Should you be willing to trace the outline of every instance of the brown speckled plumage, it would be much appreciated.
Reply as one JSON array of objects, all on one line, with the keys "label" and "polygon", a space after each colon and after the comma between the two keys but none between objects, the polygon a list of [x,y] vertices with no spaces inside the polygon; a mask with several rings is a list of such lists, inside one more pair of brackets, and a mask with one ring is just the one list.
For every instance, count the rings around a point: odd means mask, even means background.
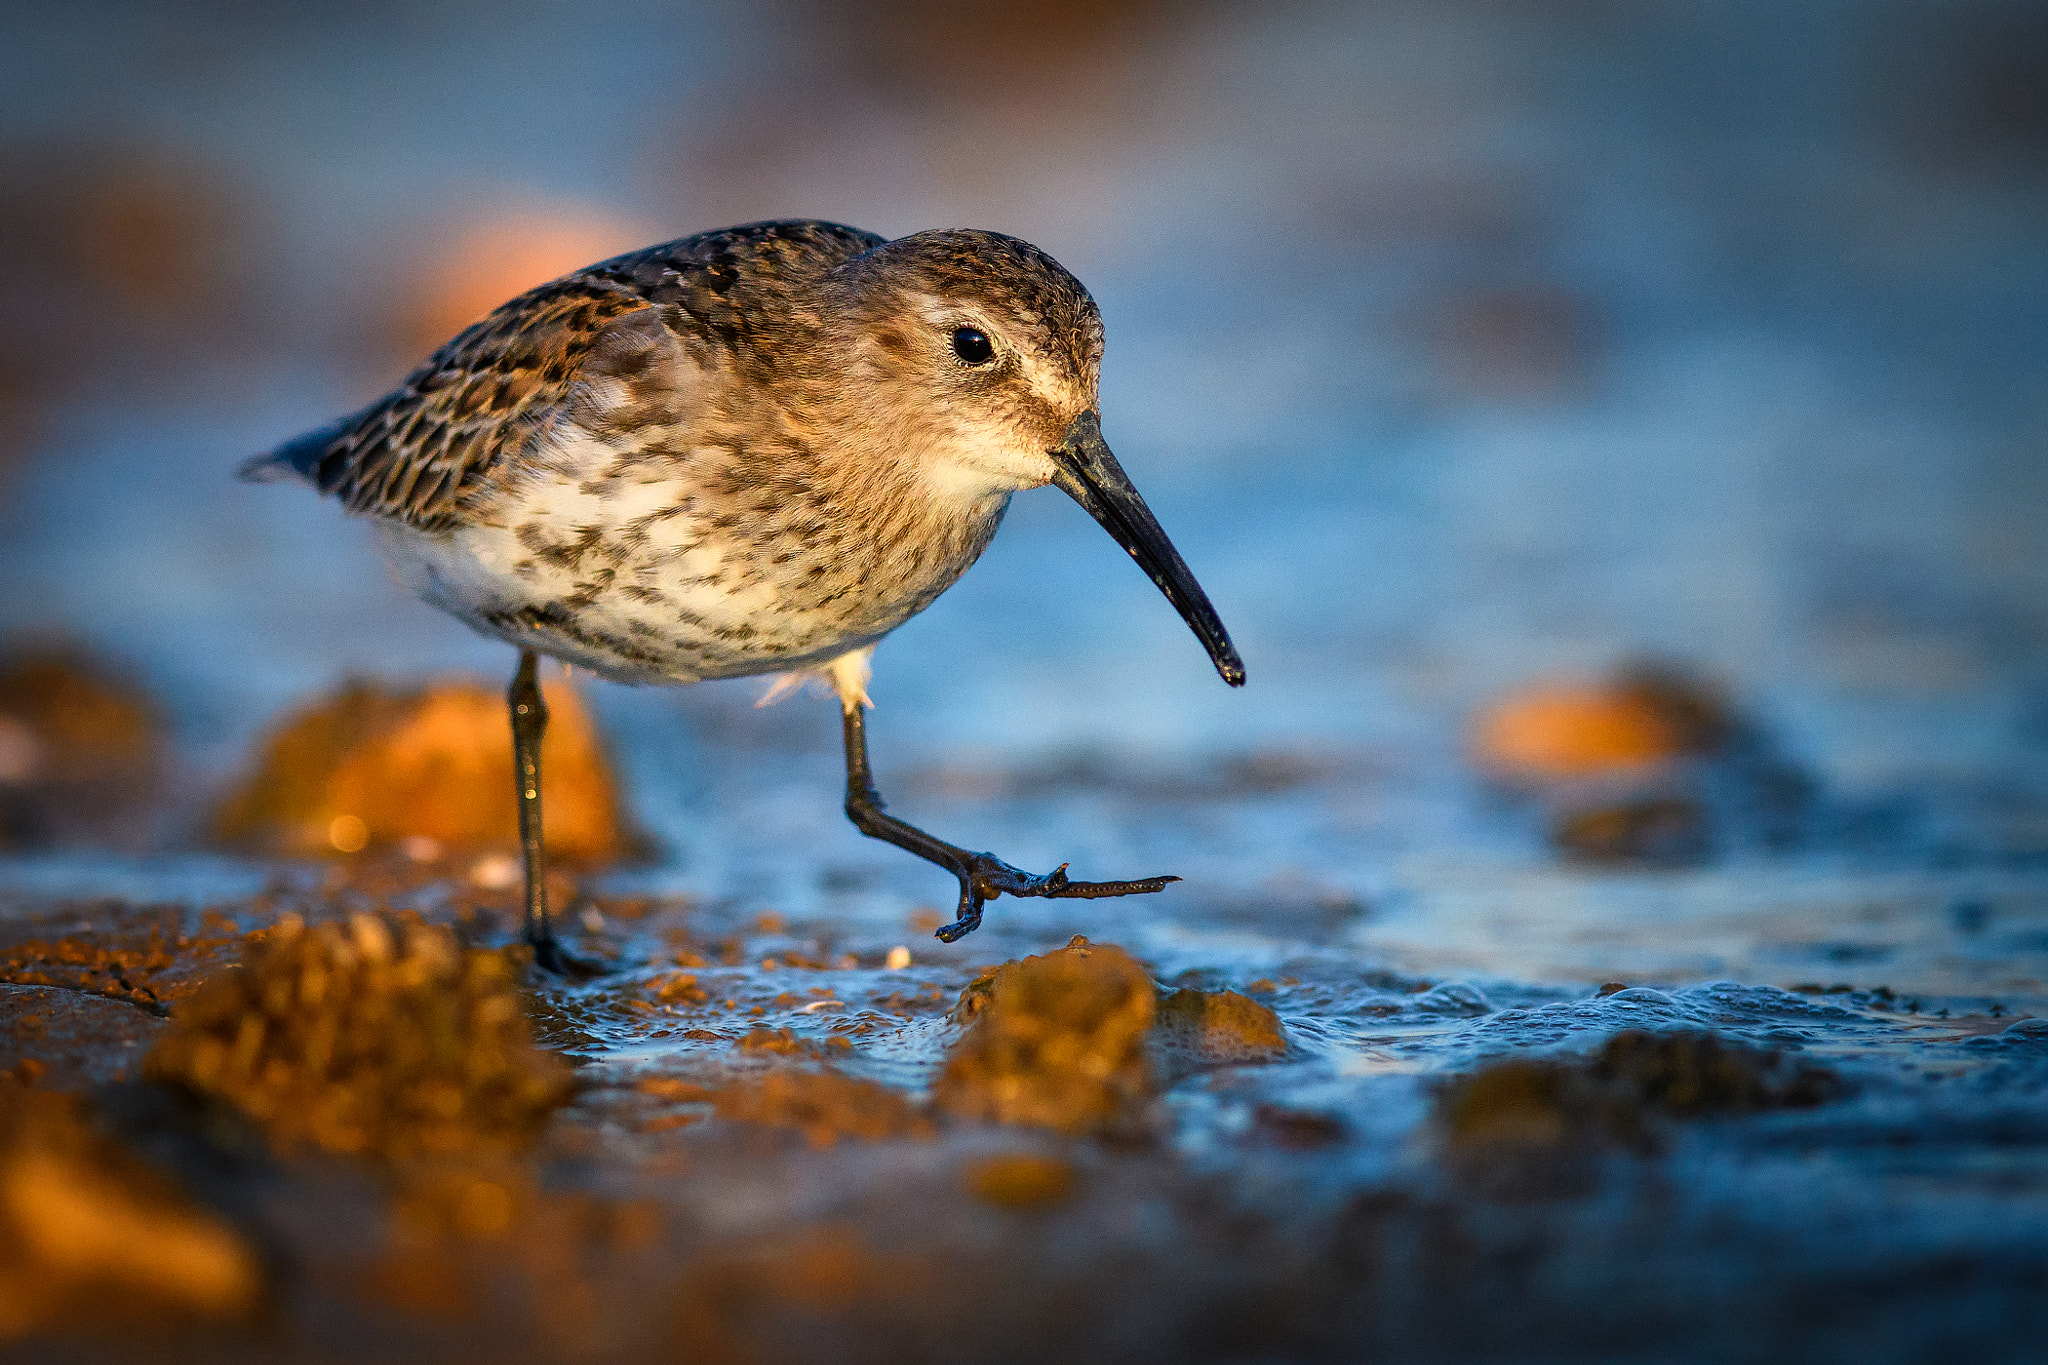
[{"label": "brown speckled plumage", "polygon": [[950,869],[960,880],[960,916],[940,937],[969,933],[994,895],[1086,897],[1156,891],[1173,879],[1071,883],[1062,869],[1038,878],[943,842],[885,815],[868,772],[863,712],[869,650],[957,579],[989,543],[1014,492],[1054,482],[1083,505],[1147,571],[1198,634],[1226,682],[1243,682],[1243,667],[1205,596],[1104,444],[1095,410],[1103,327],[1088,291],[1037,247],[985,231],[924,232],[893,241],[833,224],[800,221],[750,225],[683,239],[591,266],[516,298],[448,343],[384,400],[245,466],[246,476],[299,475],[381,527],[392,563],[421,597],[524,652],[510,696],[527,890],[527,935],[545,966],[569,967],[550,931],[540,853],[539,744],[545,720],[534,655],[544,653],[630,683],[817,671],[830,677],[843,703],[848,762],[847,812],[859,828]]},{"label": "brown speckled plumage", "polygon": [[[290,469],[387,528],[394,557],[421,594],[485,631],[627,680],[692,679],[808,667],[869,644],[935,599],[987,546],[1012,490],[1045,481],[1044,470],[997,469],[980,489],[934,488],[930,460],[1007,430],[1021,448],[1051,449],[1077,414],[1092,406],[1103,333],[1092,299],[1054,260],[1026,243],[984,232],[930,232],[892,242],[850,228],[805,221],[751,225],[679,240],[603,262],[521,295],[456,337],[381,401],[250,466],[255,476]],[[927,379],[949,319],[962,308],[1013,344],[981,373],[945,360],[938,393]],[[457,573],[446,560],[490,560],[480,537],[498,530],[514,549],[480,573]],[[735,614],[720,603],[765,594],[768,599]]]},{"label": "brown speckled plumage", "polygon": [[[759,224],[685,238],[603,262],[519,295],[448,342],[384,399],[248,465],[258,475],[265,466],[290,466],[352,511],[439,530],[460,514],[461,504],[503,461],[531,441],[570,398],[573,381],[611,323],[652,304],[675,335],[693,339],[703,353],[721,353],[758,383],[763,336],[785,330],[787,281],[811,277],[884,241],[876,235],[820,222]],[[660,417],[644,407],[612,415],[613,422]]]}]

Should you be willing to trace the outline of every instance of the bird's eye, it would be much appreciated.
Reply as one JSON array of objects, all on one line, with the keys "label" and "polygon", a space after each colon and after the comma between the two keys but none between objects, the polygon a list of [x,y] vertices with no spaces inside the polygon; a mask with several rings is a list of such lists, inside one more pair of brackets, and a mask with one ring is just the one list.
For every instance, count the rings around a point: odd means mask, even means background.
[{"label": "bird's eye", "polygon": [[960,327],[952,333],[952,346],[955,353],[962,362],[971,365],[983,365],[993,358],[994,350],[990,338],[981,330],[970,327]]}]

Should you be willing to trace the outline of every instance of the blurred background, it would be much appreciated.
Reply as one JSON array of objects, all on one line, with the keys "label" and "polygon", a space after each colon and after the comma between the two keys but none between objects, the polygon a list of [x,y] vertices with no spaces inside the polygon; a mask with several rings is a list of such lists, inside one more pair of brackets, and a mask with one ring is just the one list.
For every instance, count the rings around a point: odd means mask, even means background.
[{"label": "blurred background", "polygon": [[[987,793],[972,777],[1092,761],[1182,772],[1261,762],[1284,775],[1341,757],[1410,804],[1348,819],[1414,847],[1492,818],[1461,784],[1474,711],[1534,679],[1587,679],[1650,658],[1733,700],[1803,783],[1930,857],[2037,860],[2048,851],[2048,21],[2039,4],[1616,0],[1222,4],[597,0],[580,6],[461,0],[316,6],[80,0],[0,8],[0,635],[77,642],[146,679],[199,782],[231,767],[278,710],[355,675],[510,674],[511,654],[405,597],[358,526],[303,489],[238,485],[236,462],[374,397],[459,327],[525,286],[623,249],[749,219],[816,215],[883,232],[979,225],[1040,243],[1090,285],[1106,316],[1105,430],[1241,642],[1252,685],[1223,689],[1173,612],[1080,511],[1052,492],[1021,496],[985,561],[878,653],[876,740],[884,774],[920,772],[945,800]],[[719,734],[805,755],[794,823],[844,853],[861,845],[836,823],[830,710],[797,701],[754,718],[747,683],[665,693],[594,687],[648,823],[691,877],[715,885],[714,836],[692,835]],[[1246,828],[1234,852],[1363,886],[1323,845]]]},{"label": "blurred background", "polygon": [[[445,338],[523,288],[623,250],[754,219],[822,216],[888,234],[973,225],[1037,242],[1091,287],[1106,319],[1105,433],[1236,635],[1251,681],[1226,689],[1170,606],[1086,514],[1052,490],[1020,495],[982,563],[878,650],[870,735],[891,811],[1031,871],[1186,878],[1155,897],[997,902],[974,936],[942,946],[952,879],[846,823],[835,707],[809,696],[757,711],[760,680],[639,690],[551,674],[547,807],[556,909],[575,950],[616,970],[534,1006],[546,1041],[579,1057],[586,1096],[822,1056],[911,1114],[957,1036],[945,1011],[987,964],[1087,937],[1124,946],[1165,984],[1241,991],[1286,1056],[1162,1081],[1171,1142],[1079,1163],[1070,1221],[963,1221],[954,1156],[979,1133],[765,1161],[722,1120],[628,1147],[620,1109],[585,1108],[545,1179],[657,1194],[708,1247],[768,1247],[760,1262],[642,1255],[664,1279],[559,1280],[596,1215],[515,1223],[537,1269],[472,1300],[517,1355],[588,1320],[722,1322],[705,1303],[889,1306],[1031,1343],[1045,1320],[1106,1319],[1125,1359],[1152,1312],[1202,1351],[1287,1358],[1284,1311],[1338,1342],[1361,1323],[1399,1359],[1564,1358],[1584,1339],[1619,1359],[2037,1359],[2048,1247],[2048,6],[2037,0],[868,0],[351,0],[0,0],[0,946],[14,1045],[56,1057],[42,989],[122,1016],[109,1067],[157,1020],[88,993],[194,979],[246,929],[391,906],[504,943],[519,916],[503,691],[514,655],[407,596],[359,524],[302,486],[238,484],[239,462],[381,395]],[[1524,1203],[1430,1157],[1438,1083],[1504,1056],[1546,1064],[1625,1029],[1690,1029],[1840,1069],[1856,1099],[1700,1126],[1590,1196]],[[305,1201],[263,1175],[264,1244],[333,1279],[371,1227],[326,1173]],[[441,1313],[453,1243],[398,1240],[403,1313]],[[292,1291],[299,1322],[390,1359],[387,1316]],[[67,1195],[45,1201],[68,1249],[83,1206],[130,1266],[131,1225]],[[1507,1087],[1501,1133],[1579,1132]],[[842,1214],[882,1260],[834,1260]],[[1303,1215],[1319,1199],[1347,1209],[1327,1243]],[[821,1360],[860,1346],[819,1315]]]}]

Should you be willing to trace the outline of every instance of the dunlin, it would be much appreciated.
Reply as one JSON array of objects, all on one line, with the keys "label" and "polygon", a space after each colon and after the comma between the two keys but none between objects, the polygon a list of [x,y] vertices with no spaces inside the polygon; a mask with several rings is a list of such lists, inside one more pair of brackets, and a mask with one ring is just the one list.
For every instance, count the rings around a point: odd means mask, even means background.
[{"label": "dunlin", "polygon": [[987,853],[970,853],[886,814],[870,775],[863,717],[873,646],[955,581],[989,543],[1014,492],[1053,483],[1074,498],[1135,558],[1189,624],[1227,684],[1242,685],[1245,670],[1210,602],[1103,441],[1097,409],[1102,320],[1086,288],[1042,250],[983,230],[930,231],[893,239],[818,221],[784,221],[709,232],[617,257],[524,293],[453,339],[382,400],[244,465],[245,478],[301,477],[376,524],[399,574],[422,598],[521,651],[510,699],[526,889],[526,935],[543,966],[566,969],[549,921],[541,861],[540,738],[547,718],[535,674],[542,653],[616,681],[680,683],[757,674],[825,677],[842,701],[849,817],[860,830],[946,868],[959,879],[958,917],[937,935],[950,942],[978,927],[984,903],[999,896],[1100,897],[1158,891],[1175,877],[1094,883],[1023,873]]}]

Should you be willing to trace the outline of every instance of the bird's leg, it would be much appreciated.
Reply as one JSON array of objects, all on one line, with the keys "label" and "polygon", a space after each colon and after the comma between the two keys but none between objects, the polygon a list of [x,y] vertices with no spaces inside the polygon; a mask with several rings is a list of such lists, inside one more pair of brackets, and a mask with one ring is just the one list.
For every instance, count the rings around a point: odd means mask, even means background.
[{"label": "bird's leg", "polygon": [[531,651],[522,651],[518,668],[508,693],[514,749],[515,787],[525,886],[524,940],[532,947],[537,965],[557,975],[571,975],[582,965],[567,957],[554,935],[547,903],[542,837],[540,754],[548,713],[537,680],[537,656]]},{"label": "bird's leg", "polygon": [[846,815],[863,834],[889,842],[953,873],[960,880],[958,919],[935,934],[944,942],[954,942],[980,926],[983,904],[1005,893],[1020,897],[1097,898],[1156,892],[1180,878],[1165,876],[1129,881],[1095,883],[1069,881],[1065,864],[1043,876],[1027,874],[986,853],[970,853],[886,814],[870,772],[862,703],[849,697],[842,707],[847,774]]}]

